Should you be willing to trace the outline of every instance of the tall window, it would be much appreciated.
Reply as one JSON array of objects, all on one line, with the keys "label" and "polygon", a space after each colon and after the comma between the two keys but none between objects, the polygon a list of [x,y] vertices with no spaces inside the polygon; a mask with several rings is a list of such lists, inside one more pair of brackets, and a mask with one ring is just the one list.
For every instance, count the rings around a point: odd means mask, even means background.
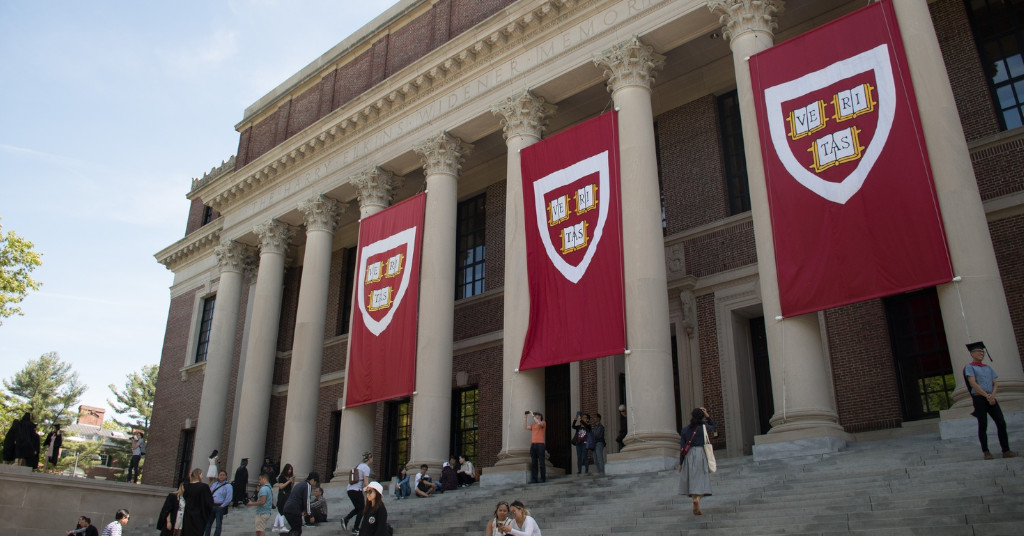
[{"label": "tall window", "polygon": [[205,225],[211,222],[213,218],[213,211],[212,207],[208,206],[204,206],[202,220],[201,225]]},{"label": "tall window", "polygon": [[458,204],[456,276],[456,294],[455,299],[461,299],[483,293],[485,285],[486,227],[486,213],[485,208],[486,194],[482,194]]},{"label": "tall window", "polygon": [[967,9],[981,60],[997,110],[1003,130],[1024,126],[1024,49],[1024,0],[966,0]]},{"label": "tall window", "polygon": [[215,300],[215,296],[211,296],[203,300],[202,314],[199,329],[195,358],[195,363],[205,362],[207,358]]},{"label": "tall window", "polygon": [[453,436],[452,446],[456,455],[464,455],[467,459],[476,462],[478,458],[478,413],[479,391],[477,387],[456,391],[453,395],[453,419],[451,428]]},{"label": "tall window", "polygon": [[408,464],[409,445],[411,434],[411,417],[409,412],[410,406],[409,399],[399,401],[390,402],[386,403],[386,432],[387,436],[384,447],[384,464],[382,468],[385,472],[384,479],[398,474],[400,468]]},{"label": "tall window", "polygon": [[744,148],[738,95],[736,91],[721,95],[718,99],[720,130],[727,190],[730,209],[730,214],[734,215],[751,210],[749,190]]},{"label": "tall window", "polygon": [[952,406],[952,394],[955,387],[955,372],[952,367],[936,289],[931,287],[917,291],[891,296],[884,299],[902,405],[904,421],[938,417],[940,411]]},{"label": "tall window", "polygon": [[357,247],[354,246],[346,250],[344,271],[340,293],[341,300],[339,305],[339,309],[337,333],[339,335],[349,333],[351,317],[353,295],[355,286],[356,258]]}]

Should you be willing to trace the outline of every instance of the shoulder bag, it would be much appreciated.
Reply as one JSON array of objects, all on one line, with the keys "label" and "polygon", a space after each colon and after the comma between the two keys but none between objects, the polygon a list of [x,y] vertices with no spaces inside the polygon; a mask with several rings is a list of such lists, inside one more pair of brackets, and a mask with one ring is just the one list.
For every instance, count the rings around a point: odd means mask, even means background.
[{"label": "shoulder bag", "polygon": [[717,471],[717,462],[715,458],[709,436],[707,432],[706,426],[702,426],[703,431],[704,443],[703,447],[707,461],[709,471],[713,473]]}]

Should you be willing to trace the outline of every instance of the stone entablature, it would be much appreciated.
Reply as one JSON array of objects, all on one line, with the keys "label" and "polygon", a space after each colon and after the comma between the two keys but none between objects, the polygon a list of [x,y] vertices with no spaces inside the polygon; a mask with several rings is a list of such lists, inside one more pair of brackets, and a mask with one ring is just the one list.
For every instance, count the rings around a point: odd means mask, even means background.
[{"label": "stone entablature", "polygon": [[219,166],[215,166],[208,172],[204,173],[203,177],[199,178],[193,178],[189,198],[191,198],[191,193],[227,174],[235,170],[236,159],[236,155],[232,155],[228,160],[222,161]]},{"label": "stone entablature", "polygon": [[221,238],[222,226],[218,224],[209,224],[185,237],[168,247],[155,254],[157,261],[173,272],[177,272],[186,265],[200,258],[208,256],[220,244]]},{"label": "stone entablature", "polygon": [[[228,176],[204,186],[194,193],[220,213],[237,210],[238,204],[263,193],[284,176],[298,188],[318,180],[323,192],[346,183],[359,168],[377,165],[410,150],[417,143],[431,135],[441,118],[453,126],[487,112],[493,103],[509,95],[517,82],[535,86],[564,74],[566,70],[588,63],[594,50],[605,48],[609,32],[642,34],[667,17],[676,18],[699,7],[666,0],[636,0],[575,2],[568,0],[520,2],[508,8],[504,19],[494,17],[390,77],[387,84],[381,84],[308,127],[303,134],[297,135]],[[262,202],[250,212],[267,207]],[[292,172],[305,167],[298,177]],[[524,48],[525,43],[538,43]]]}]

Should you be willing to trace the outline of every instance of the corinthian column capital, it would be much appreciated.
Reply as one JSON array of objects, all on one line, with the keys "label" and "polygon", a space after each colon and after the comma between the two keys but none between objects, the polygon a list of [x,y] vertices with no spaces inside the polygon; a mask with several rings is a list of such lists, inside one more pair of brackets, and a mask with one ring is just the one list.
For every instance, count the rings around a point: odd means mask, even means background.
[{"label": "corinthian column capital", "polygon": [[386,208],[393,201],[394,193],[404,182],[404,177],[395,177],[392,172],[384,170],[378,167],[374,167],[353,177],[352,181],[357,189],[360,208],[364,210],[369,207]]},{"label": "corinthian column capital", "polygon": [[314,197],[299,204],[298,210],[303,213],[307,232],[312,231],[324,231],[333,233],[337,226],[339,216],[347,210],[347,205],[339,203],[335,200],[327,197],[322,194],[316,194]]},{"label": "corinthian column capital", "polygon": [[525,136],[539,139],[547,124],[548,117],[556,111],[556,106],[546,103],[545,99],[535,96],[528,90],[524,90],[497,103],[491,107],[492,114],[500,115],[504,138],[507,139],[518,136]]},{"label": "corinthian column capital", "polygon": [[420,143],[414,150],[421,156],[426,176],[441,173],[458,176],[465,156],[469,154],[473,146],[464,142],[460,139],[452,136],[445,132]]},{"label": "corinthian column capital", "polygon": [[255,256],[252,247],[233,240],[225,240],[213,250],[221,272],[236,272],[244,274],[250,273],[255,262]]},{"label": "corinthian column capital", "polygon": [[609,76],[608,85],[608,91],[613,92],[624,87],[635,86],[650,90],[654,80],[656,72],[664,66],[665,57],[655,52],[652,46],[645,45],[636,37],[632,38],[595,55],[594,62],[597,66],[605,68],[605,75]]},{"label": "corinthian column capital", "polygon": [[773,31],[777,26],[776,15],[784,9],[784,0],[708,0],[707,4],[712,13],[720,14],[720,22],[723,26],[723,36],[729,39],[733,39],[742,34],[749,32],[758,32],[773,35]]},{"label": "corinthian column capital", "polygon": [[282,255],[286,254],[292,235],[292,229],[287,225],[275,219],[271,219],[264,223],[258,225],[254,228],[254,232],[258,235],[260,242],[259,246],[262,253],[277,253]]}]

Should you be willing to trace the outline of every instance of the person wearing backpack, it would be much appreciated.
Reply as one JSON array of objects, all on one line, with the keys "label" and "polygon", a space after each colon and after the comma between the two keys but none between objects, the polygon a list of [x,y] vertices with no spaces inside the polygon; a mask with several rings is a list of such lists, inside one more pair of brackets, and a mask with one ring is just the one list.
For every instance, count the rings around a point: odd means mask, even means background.
[{"label": "person wearing backpack", "polygon": [[965,382],[971,395],[974,409],[972,414],[978,421],[978,434],[983,454],[983,459],[987,460],[994,459],[988,448],[987,423],[990,415],[997,426],[997,435],[1002,452],[1002,458],[1012,458],[1017,457],[1016,453],[1010,450],[1005,420],[1003,414],[996,398],[996,394],[998,390],[997,374],[991,366],[987,366],[984,362],[986,348],[983,342],[979,341],[965,345],[971,354],[972,362],[966,365],[963,371]]},{"label": "person wearing backpack", "polygon": [[347,530],[349,522],[354,516],[355,520],[352,531],[355,534],[359,534],[365,502],[363,490],[370,482],[370,468],[369,464],[373,464],[373,457],[371,452],[367,451],[362,454],[362,462],[350,471],[349,484],[346,491],[354,508],[341,521],[342,527]]},{"label": "person wearing backpack", "polygon": [[267,473],[261,473],[259,476],[259,489],[257,493],[255,501],[247,501],[245,506],[255,506],[254,528],[257,536],[265,536],[266,525],[273,511],[273,492],[270,483],[271,476]]}]

